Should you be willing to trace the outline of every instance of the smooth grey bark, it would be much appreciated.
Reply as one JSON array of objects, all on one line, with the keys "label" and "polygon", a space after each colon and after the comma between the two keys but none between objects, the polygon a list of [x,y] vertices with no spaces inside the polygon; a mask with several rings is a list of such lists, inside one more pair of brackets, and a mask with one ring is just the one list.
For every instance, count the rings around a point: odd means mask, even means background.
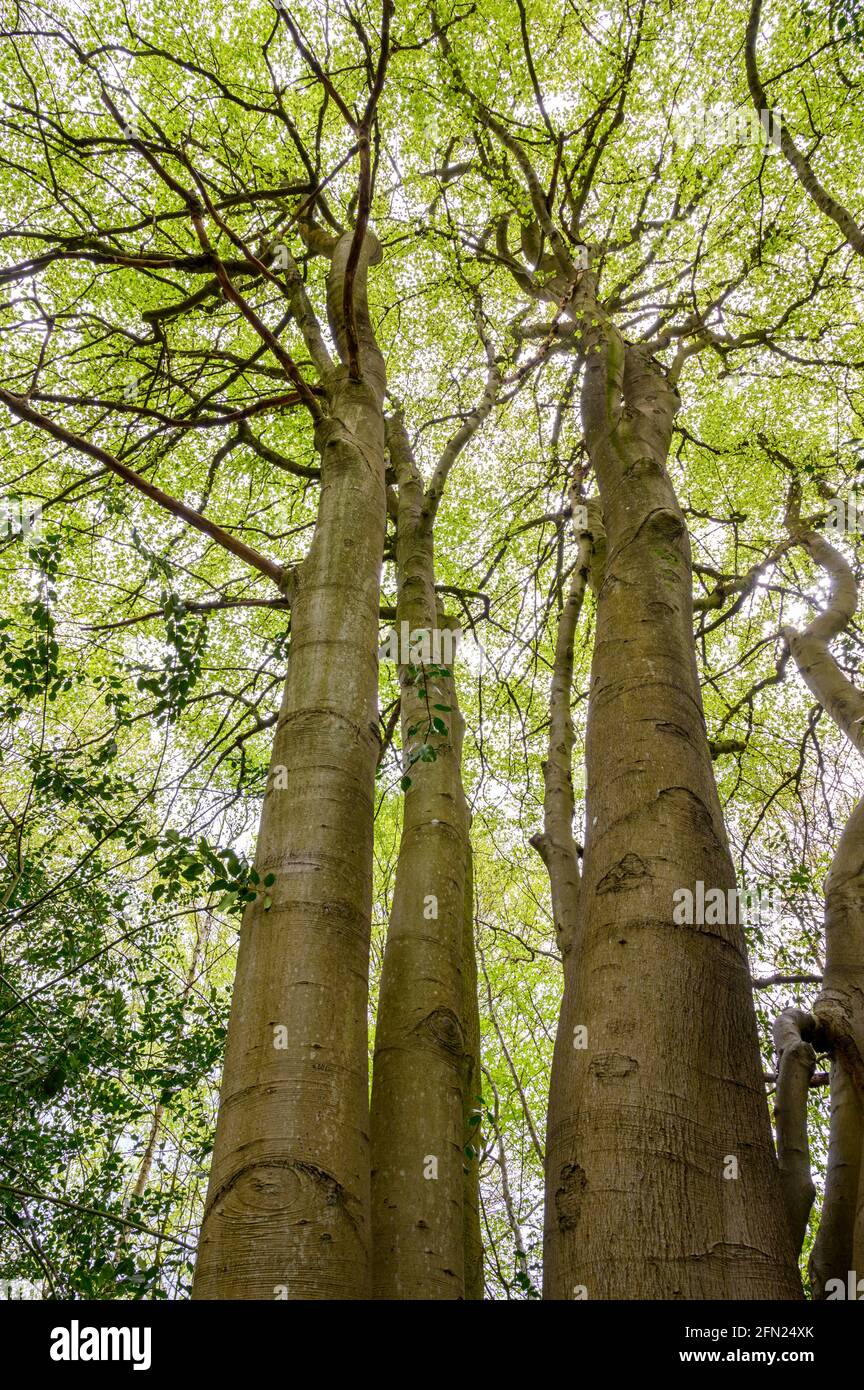
[{"label": "smooth grey bark", "polygon": [[499,224],[498,254],[528,294],[555,307],[552,324],[534,331],[548,341],[569,339],[585,363],[581,404],[583,430],[600,495],[607,554],[598,556],[591,587],[600,579],[587,730],[586,837],[572,966],[566,965],[560,1027],[553,1057],[547,1130],[543,1297],[557,1299],[800,1299],[803,1294],[787,1224],[766,1101],[744,936],[740,922],[677,924],[673,917],[674,894],[701,883],[729,893],[734,876],[707,740],[695,654],[689,536],[666,466],[678,396],[670,375],[641,345],[625,343],[597,298],[597,270],[574,264],[523,146],[488,115],[485,121],[515,158],[525,178],[537,224],[521,238],[531,271],[519,266],[508,245],[506,219]]},{"label": "smooth grey bark", "polygon": [[[374,1296],[379,1299],[462,1299],[465,1294],[465,1182],[464,1091],[471,1060],[466,1026],[464,968],[468,812],[461,781],[462,723],[452,669],[441,661],[426,663],[418,659],[400,664],[402,742],[409,757],[396,881],[381,976],[373,1069],[371,1117]],[[434,588],[433,526],[424,509],[424,484],[412,456],[400,416],[389,422],[390,455],[399,482],[396,544],[397,632],[430,633],[443,626]]]},{"label": "smooth grey bark", "polygon": [[[552,1298],[648,1299],[800,1299],[801,1289],[786,1221],[767,1111],[743,933],[739,924],[675,924],[672,895],[698,881],[728,891],[735,880],[708,748],[693,642],[691,573],[688,532],[665,467],[678,395],[658,365],[603,321],[582,339],[588,355],[582,397],[583,427],[600,490],[607,545],[605,575],[599,594],[587,733],[587,822],[577,958],[562,1012],[566,1034],[556,1047],[548,1129],[544,1294]],[[573,1047],[576,1026],[585,1028],[586,1045]]]},{"label": "smooth grey bark", "polygon": [[[385,528],[384,364],[371,331],[366,300],[366,269],[381,256],[376,240],[367,233],[355,281],[355,319],[361,340],[361,380],[352,380],[347,366],[330,364],[307,303],[301,304],[305,337],[325,387],[326,409],[314,436],[322,470],[319,512],[312,544],[297,576],[287,677],[254,859],[260,879],[274,873],[276,882],[248,906],[243,919],[212,1165],[193,1291],[196,1299],[363,1299],[370,1295],[367,1022],[374,782],[379,742],[377,723],[377,648],[380,580]],[[333,339],[345,356],[345,328],[339,317],[350,233],[326,248],[333,259],[327,280]]]},{"label": "smooth grey bark", "polygon": [[[819,1228],[811,1254],[809,1270],[814,1298],[825,1298],[828,1279],[840,1279],[845,1289],[848,1271],[864,1269],[864,798],[856,804],[841,835],[825,883],[825,967],[821,987],[810,1014],[809,1035],[817,1046],[831,1054],[830,1086],[831,1106],[826,1182]],[[859,600],[855,576],[842,554],[825,537],[800,525],[798,488],[793,487],[786,519],[791,535],[829,575],[831,586],[828,601],[805,630],[784,629],[784,636],[804,682],[859,753],[864,754],[864,696],[841,671],[830,650],[830,642],[853,621]]]},{"label": "smooth grey bark", "polygon": [[463,1018],[466,1048],[466,1072],[463,1093],[463,1132],[466,1148],[472,1151],[465,1154],[463,1214],[465,1300],[480,1301],[484,1296],[484,1255],[481,1228],[480,1191],[480,1158],[483,1144],[481,1104],[483,1086],[477,968],[474,929],[474,902],[473,857],[469,839],[466,867],[462,976],[463,990]]},{"label": "smooth grey bark", "polygon": [[374,1296],[380,1299],[460,1299],[482,1295],[482,1248],[479,1252],[479,1205],[465,1133],[479,1065],[479,1043],[473,925],[466,927],[466,880],[470,860],[469,815],[460,773],[464,724],[458,705],[455,675],[443,653],[444,632],[459,626],[440,609],[435,590],[434,524],[447,479],[461,453],[489,415],[499,394],[502,376],[486,327],[480,296],[474,296],[474,322],[487,364],[482,394],[443,448],[426,488],[414,457],[400,410],[388,419],[388,445],[398,486],[396,516],[397,632],[439,634],[442,655],[420,660],[400,651],[401,720],[407,782],[393,901],[381,977],[373,1069],[371,1115]]},{"label": "smooth grey bark", "polygon": [[[565,600],[558,623],[549,698],[549,733],[546,757],[542,765],[544,781],[544,810],[543,831],[531,837],[531,843],[540,855],[549,874],[556,939],[565,963],[573,951],[578,927],[580,886],[579,851],[573,833],[575,806],[572,772],[574,733],[571,708],[575,635],[587,585],[590,579],[593,548],[592,530],[579,528],[578,546]],[[595,522],[599,508],[594,504]]]},{"label": "smooth grey bark", "polygon": [[811,1172],[807,1120],[810,1081],[815,1071],[816,1053],[807,1036],[811,1029],[812,1017],[802,1010],[791,1008],[780,1013],[773,1030],[775,1047],[778,1055],[777,1083],[775,1103],[775,1126],[779,1164],[787,1217],[796,1255],[800,1255],[815,1194]]},{"label": "smooth grey bark", "polygon": [[828,1278],[846,1279],[849,1270],[864,1271],[864,1055],[864,800],[857,803],[842,833],[825,884],[825,969],[822,986],[813,1007],[818,1043],[831,1052],[831,1111],[828,1159],[822,1219],[811,1256],[810,1275],[815,1296],[823,1296]]}]

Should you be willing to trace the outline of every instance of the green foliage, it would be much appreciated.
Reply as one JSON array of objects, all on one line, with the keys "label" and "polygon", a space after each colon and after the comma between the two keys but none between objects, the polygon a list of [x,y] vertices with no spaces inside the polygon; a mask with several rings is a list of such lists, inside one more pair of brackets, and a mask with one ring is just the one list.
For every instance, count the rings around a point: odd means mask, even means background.
[{"label": "green foliage", "polygon": [[[448,438],[481,398],[488,363],[477,332],[476,296],[507,382],[499,404],[450,474],[436,524],[436,576],[452,616],[481,637],[485,667],[412,667],[407,678],[426,711],[410,728],[407,762],[396,733],[384,748],[376,811],[372,1021],[403,806],[417,762],[435,762],[453,710],[431,683],[454,678],[466,724],[464,766],[471,811],[485,1083],[464,1152],[481,1165],[489,1296],[536,1299],[542,1253],[542,1130],[562,982],[545,870],[527,841],[541,826],[549,683],[562,590],[576,551],[567,515],[571,484],[594,491],[578,414],[579,368],[548,333],[557,303],[529,298],[511,273],[536,215],[516,153],[483,123],[491,112],[532,162],[551,213],[597,251],[607,311],[668,370],[686,342],[671,472],[691,530],[698,656],[709,736],[744,745],[715,765],[741,880],[782,891],[783,920],[750,928],[752,973],[819,973],[822,881],[860,779],[847,750],[789,668],[778,676],[784,623],[805,623],[824,591],[806,555],[781,548],[790,473],[800,477],[805,515],[858,484],[864,419],[861,264],[779,158],[753,146],[688,147],[674,138],[674,117],[710,100],[739,110],[749,99],[741,50],[750,4],[572,5],[525,0],[532,78],[517,5],[481,0],[475,5],[439,4],[452,51],[433,41],[427,3],[402,3],[376,128],[372,221],[385,255],[369,276],[374,323],[427,480]],[[0,437],[3,496],[43,506],[37,533],[0,535],[0,901],[0,1275],[40,1280],[54,1297],[184,1297],[205,1190],[239,921],[248,902],[272,906],[273,878],[254,869],[254,838],[290,645],[289,617],[273,585],[206,534],[4,407]],[[217,289],[185,208],[152,160],[185,185],[193,175],[231,234],[208,215],[209,235],[254,309],[313,381],[309,354],[277,269],[269,280],[249,271],[247,250],[266,260],[284,235],[321,321],[327,321],[321,258],[306,253],[296,222],[315,183],[327,180],[318,227],[351,226],[357,207],[353,133],[303,65],[271,5],[111,4],[6,5],[1,156],[7,217],[0,326],[1,384],[247,545],[290,568],[307,554],[320,495],[313,432],[251,324]],[[861,4],[767,0],[758,57],[785,122],[837,199],[860,212]],[[346,10],[303,1],[290,7],[348,103],[361,108],[368,88],[367,56]],[[573,691],[577,763],[582,757],[595,615],[589,599],[577,634]],[[771,1072],[770,1021],[786,1002],[807,1003],[812,986],[790,983],[757,992],[765,1070]],[[836,650],[849,677],[859,681],[861,638],[856,625]],[[824,1166],[825,1093],[813,1100],[816,1171]],[[530,265],[542,290],[553,282],[545,240]],[[382,605],[395,603],[392,548],[382,574]],[[400,694],[395,675],[381,670],[381,710]],[[355,15],[374,35],[378,9],[362,4]],[[842,543],[860,573],[860,535]],[[578,802],[575,836],[582,841],[589,808]],[[748,591],[734,584],[760,565]]]}]

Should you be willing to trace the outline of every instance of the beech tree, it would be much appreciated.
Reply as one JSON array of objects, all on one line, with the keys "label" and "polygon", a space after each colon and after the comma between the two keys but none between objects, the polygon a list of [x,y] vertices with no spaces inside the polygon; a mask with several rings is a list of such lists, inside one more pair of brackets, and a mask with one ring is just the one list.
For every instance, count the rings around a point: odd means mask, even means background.
[{"label": "beech tree", "polygon": [[[823,1297],[833,1288],[847,1288],[848,1274],[861,1264],[864,1196],[861,1187],[863,1046],[861,1009],[862,920],[861,915],[861,801],[857,802],[840,836],[825,882],[825,941],[823,985],[810,1011],[790,1007],[780,1014],[774,1028],[778,1054],[777,1135],[787,1214],[800,1251],[815,1191],[811,1175],[808,1137],[807,1096],[816,1063],[816,1046],[831,1057],[831,1115],[823,1213],[810,1258],[810,1278],[816,1296]],[[801,521],[801,484],[793,478],[787,522],[791,535],[831,577],[829,602],[801,633],[790,627],[784,634],[790,652],[809,690],[860,753],[862,698],[831,652],[829,643],[853,621],[859,595],[854,573],[840,551]]]},{"label": "beech tree", "polygon": [[3,456],[3,930],[0,966],[2,1268],[60,1295],[253,1299],[824,1299],[862,1263],[862,1081],[857,470],[861,461],[861,197],[855,175],[861,40],[856,7],[649,4],[557,6],[541,0],[335,4],[90,8],[28,2],[4,10]]}]

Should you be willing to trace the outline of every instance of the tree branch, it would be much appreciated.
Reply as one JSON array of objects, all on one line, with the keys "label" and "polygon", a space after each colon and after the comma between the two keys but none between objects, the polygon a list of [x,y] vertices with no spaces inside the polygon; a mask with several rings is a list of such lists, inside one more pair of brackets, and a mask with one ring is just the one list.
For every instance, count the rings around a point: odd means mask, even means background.
[{"label": "tree branch", "polygon": [[269,578],[281,589],[291,572],[260,554],[184,503],[172,497],[121,462],[108,451],[78,435],[32,408],[26,400],[0,387],[0,398],[17,417],[40,428],[72,449],[85,454],[97,460],[118,477],[172,514],[211,538],[232,554]]}]

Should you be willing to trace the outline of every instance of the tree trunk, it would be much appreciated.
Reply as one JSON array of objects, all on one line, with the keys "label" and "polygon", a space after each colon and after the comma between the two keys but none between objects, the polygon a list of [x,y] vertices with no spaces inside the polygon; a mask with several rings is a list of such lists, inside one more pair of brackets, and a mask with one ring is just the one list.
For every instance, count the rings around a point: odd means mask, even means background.
[{"label": "tree trunk", "polygon": [[[831,1111],[826,1182],[819,1230],[811,1254],[809,1273],[815,1298],[825,1298],[827,1281],[839,1279],[845,1291],[849,1271],[864,1275],[864,800],[857,803],[842,833],[825,884],[825,968],[822,987],[812,1009],[812,1041],[831,1053]],[[844,557],[823,536],[800,526],[798,485],[793,485],[786,519],[791,534],[827,572],[831,582],[829,601],[802,633],[788,627],[783,633],[804,682],[858,751],[864,756],[864,696],[843,673],[828,646],[854,619],[858,604],[858,588],[854,573]]]},{"label": "tree trunk", "polygon": [[796,1258],[800,1255],[815,1194],[811,1171],[807,1124],[810,1081],[815,1071],[816,1053],[808,1038],[812,1017],[798,1008],[788,1008],[776,1019],[773,1031],[778,1060],[774,1114],[778,1156],[785,1207]]},{"label": "tree trunk", "polygon": [[[402,651],[400,668],[402,737],[408,778],[393,903],[382,970],[373,1069],[371,1118],[374,1296],[379,1299],[463,1299],[465,1292],[464,1245],[464,1090],[469,1058],[464,1015],[463,964],[468,816],[461,780],[462,721],[456,706],[455,683],[444,660],[406,661]],[[423,487],[398,416],[390,428],[390,449],[399,484],[397,531],[397,631],[415,634],[441,628],[434,587],[433,531],[423,512]]]},{"label": "tree trunk", "polygon": [[463,1018],[467,1058],[463,1102],[463,1130],[466,1146],[472,1150],[473,1156],[465,1155],[464,1192],[464,1242],[465,1300],[484,1300],[483,1247],[481,1229],[479,1163],[482,1146],[481,1122],[471,1123],[480,1113],[480,1101],[483,1088],[477,970],[474,929],[473,856],[469,840],[466,859],[465,904],[462,975],[463,989]]},{"label": "tree trunk", "polygon": [[[572,1015],[578,947],[581,880],[578,849],[573,832],[575,805],[572,774],[573,722],[571,709],[575,635],[590,575],[593,550],[591,534],[582,532],[564,606],[559,618],[549,698],[549,735],[546,759],[542,766],[544,781],[544,830],[530,839],[543,861],[549,876],[555,937],[561,954],[564,986],[553,1053],[547,1121],[547,1153],[551,1125],[566,1104],[564,1086],[569,1073],[567,1050],[573,1046],[575,1036]],[[599,507],[593,507],[595,525]]]},{"label": "tree trunk", "polygon": [[564,605],[559,618],[549,700],[549,736],[546,761],[542,765],[544,780],[544,828],[540,834],[532,836],[531,843],[543,860],[549,875],[556,940],[566,968],[575,946],[579,915],[580,877],[578,848],[573,835],[575,804],[572,775],[573,725],[571,709],[575,634],[590,574],[592,551],[592,533],[580,528],[577,554]]},{"label": "tree trunk", "polygon": [[[381,255],[371,234],[365,241],[355,281],[362,380],[353,380],[343,365],[326,374],[327,412],[315,431],[322,472],[319,513],[311,548],[299,571],[293,607],[289,664],[254,861],[261,880],[276,875],[246,910],[242,927],[212,1166],[193,1292],[196,1299],[364,1299],[370,1295],[367,1020],[374,784],[377,755],[377,647],[380,579],[386,519],[383,364],[371,334],[365,302],[366,265]],[[338,320],[351,235],[335,244],[328,286],[332,334],[344,358],[344,325]]]},{"label": "tree trunk", "polygon": [[857,804],[844,829],[825,884],[826,919],[826,949],[823,985],[814,1007],[817,1027],[834,1052],[831,1069],[831,1117],[827,1175],[823,1209],[825,1219],[814,1247],[811,1264],[811,1280],[817,1293],[821,1294],[828,1278],[846,1278],[849,1271],[856,1271],[859,1279],[864,1277],[864,1087],[862,1083],[862,1060],[864,1056],[864,799]]},{"label": "tree trunk", "polygon": [[607,326],[590,343],[582,398],[583,424],[600,491],[608,547],[605,576],[599,596],[587,731],[587,816],[578,948],[566,1026],[586,1033],[558,1040],[550,1106],[547,1162],[545,1295],[552,1298],[629,1299],[796,1299],[802,1294],[786,1224],[767,1110],[743,933],[738,923],[676,925],[672,895],[680,888],[734,888],[734,879],[705,730],[693,642],[690,555],[686,527],[665,466],[678,397],[657,366]]}]

